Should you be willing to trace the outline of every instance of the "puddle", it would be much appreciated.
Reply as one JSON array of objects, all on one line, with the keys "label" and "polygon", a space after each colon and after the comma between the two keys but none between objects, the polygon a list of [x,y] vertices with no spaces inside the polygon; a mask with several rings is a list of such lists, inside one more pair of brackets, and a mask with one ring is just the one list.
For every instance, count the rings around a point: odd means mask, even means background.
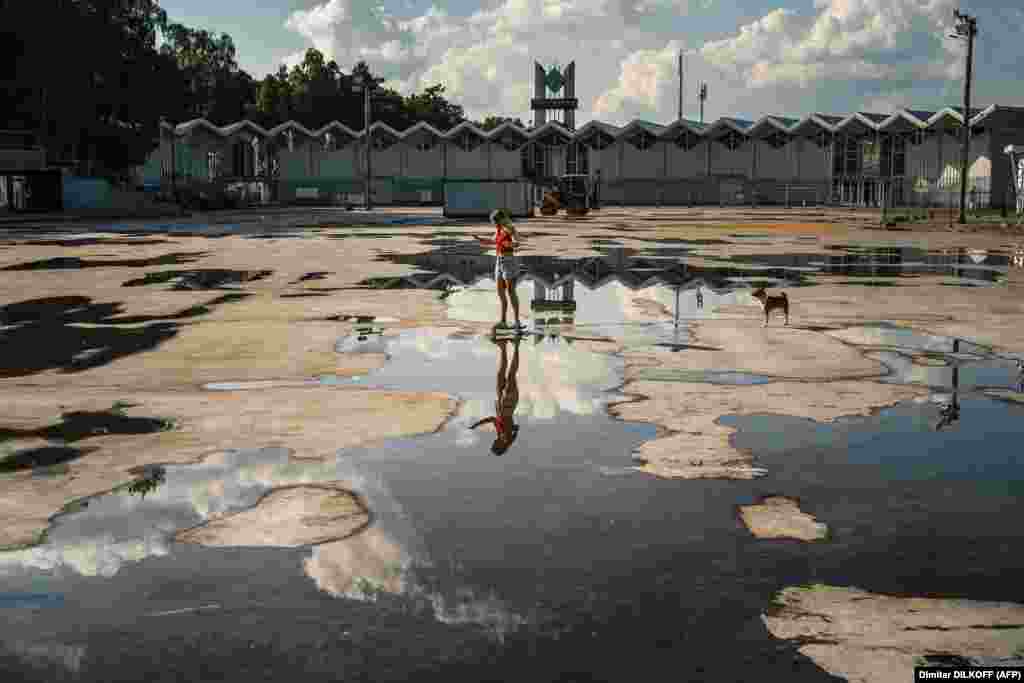
[{"label": "puddle", "polygon": [[[749,286],[756,283],[774,286],[778,283],[763,275],[737,269],[706,269],[654,259],[633,258],[628,250],[619,250],[606,256],[578,259],[532,256],[519,257],[523,274],[517,285],[522,318],[539,331],[553,329],[568,335],[574,328],[589,336],[612,336],[627,343],[686,342],[684,321],[693,319],[722,319],[718,306],[740,304],[755,305],[749,294]],[[386,255],[385,260],[412,265],[423,271],[406,276],[368,279],[361,284],[374,288],[413,288],[438,290],[448,306],[448,317],[453,320],[494,323],[498,316],[496,285],[493,279],[493,257],[479,251],[475,253],[438,250],[420,255]]]},{"label": "puddle", "polygon": [[[1009,255],[995,252],[979,253],[971,250],[961,249],[942,251],[930,251],[912,247],[873,247],[855,248],[839,245],[830,245],[831,254],[772,254],[738,255],[728,258],[728,262],[780,268],[785,270],[860,278],[892,278],[903,279],[924,276],[945,276],[962,279],[978,285],[992,285],[1002,282],[1009,270]],[[870,281],[866,280],[860,284],[869,285]]]},{"label": "puddle", "polygon": [[176,265],[193,262],[205,256],[208,252],[178,252],[144,259],[102,260],[92,259],[84,259],[77,257],[57,257],[7,266],[0,270],[9,271],[71,269],[117,267],[147,267],[161,265]]},{"label": "puddle", "polygon": [[[196,630],[190,615],[221,621],[255,604],[278,610],[313,609],[318,630],[335,630],[336,619],[344,619],[346,632],[365,634],[387,623],[402,652],[390,667],[429,666],[437,654],[417,648],[423,638],[460,648],[448,665],[475,667],[497,655],[507,662],[523,662],[524,647],[547,658],[560,651],[577,659],[599,637],[639,645],[628,633],[642,623],[618,624],[610,621],[627,599],[657,621],[660,600],[628,590],[619,560],[633,556],[646,584],[665,574],[679,514],[668,486],[628,471],[630,451],[655,433],[654,427],[613,421],[603,409],[621,378],[621,360],[561,345],[546,348],[522,345],[518,371],[517,439],[499,459],[489,452],[493,433],[470,429],[471,423],[492,412],[500,349],[488,340],[409,331],[395,336],[388,365],[369,379],[382,386],[393,379],[407,389],[435,388],[460,394],[461,412],[437,434],[342,451],[323,461],[293,460],[285,448],[222,451],[193,466],[166,466],[144,486],[128,487],[72,504],[55,519],[43,546],[0,554],[0,590],[15,592],[31,582],[77,599],[66,604],[55,622],[38,610],[18,631],[28,639],[61,632],[67,623],[90,632],[90,649],[114,643],[95,634],[119,633],[118,624],[137,624],[139,619],[179,619],[146,627]],[[174,533],[253,508],[270,490],[345,481],[366,498],[373,524],[351,537],[298,548],[209,547],[175,543]],[[369,642],[358,648],[331,647],[332,661],[366,673],[382,671]],[[103,665],[87,657],[83,667],[96,676]],[[165,645],[146,656],[174,658]],[[216,535],[216,544],[232,545],[232,534]],[[249,637],[263,643],[268,632],[262,627]],[[245,619],[240,628],[251,635],[256,627]]]},{"label": "puddle", "polygon": [[888,347],[919,352],[927,352],[957,356],[964,358],[991,356],[991,349],[967,340],[929,334],[888,323],[879,322],[872,325],[859,326],[827,331],[826,333],[848,343],[866,347],[884,348]]},{"label": "puddle", "polygon": [[884,480],[917,480],[974,487],[963,491],[964,496],[986,494],[1020,497],[1024,492],[1024,450],[1019,447],[1024,435],[1024,407],[971,393],[959,398],[955,420],[944,420],[944,406],[950,397],[935,397],[933,401],[901,404],[868,417],[850,417],[828,424],[781,416],[730,416],[721,418],[720,423],[737,428],[733,443],[767,458],[795,451],[825,451],[843,454],[846,469],[872,467],[871,476]]}]

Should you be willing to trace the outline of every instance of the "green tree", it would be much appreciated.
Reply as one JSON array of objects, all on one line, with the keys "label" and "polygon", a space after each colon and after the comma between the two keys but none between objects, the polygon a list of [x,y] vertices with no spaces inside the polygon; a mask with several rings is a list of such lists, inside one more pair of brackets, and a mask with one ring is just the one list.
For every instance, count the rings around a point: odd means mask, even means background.
[{"label": "green tree", "polygon": [[[97,171],[117,169],[140,163],[154,144],[161,99],[175,99],[175,76],[173,66],[159,56],[155,46],[157,33],[166,26],[166,14],[154,0],[34,0],[30,2],[6,1],[0,3],[0,42],[0,61],[10,67],[0,78],[0,125],[28,128],[36,132],[53,157],[64,156],[89,160]],[[65,58],[55,58],[54,46],[59,46]]]},{"label": "green tree", "polygon": [[257,87],[252,78],[238,67],[235,47],[230,35],[222,34],[218,37],[204,30],[190,28],[177,23],[167,25],[163,32],[165,43],[160,47],[163,55],[173,57],[182,73],[186,86],[185,111],[189,118],[205,118],[218,125],[224,125],[244,118],[248,110],[248,105],[256,103]]},{"label": "green tree", "polygon": [[486,131],[490,131],[507,122],[522,128],[526,127],[520,118],[503,117],[491,115],[489,115],[479,122],[475,122],[477,126]]},{"label": "green tree", "polygon": [[446,88],[440,83],[426,88],[422,94],[413,94],[405,98],[405,110],[414,121],[424,121],[441,130],[447,130],[465,120],[463,108],[459,105],[451,103],[442,96]]}]

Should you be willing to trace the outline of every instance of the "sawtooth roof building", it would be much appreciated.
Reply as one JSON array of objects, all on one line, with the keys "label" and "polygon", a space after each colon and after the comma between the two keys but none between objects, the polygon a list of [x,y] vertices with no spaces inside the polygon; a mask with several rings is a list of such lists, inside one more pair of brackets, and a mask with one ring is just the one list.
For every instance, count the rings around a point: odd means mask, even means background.
[{"label": "sawtooth roof building", "polygon": [[[439,204],[445,182],[528,180],[539,187],[564,174],[587,174],[599,183],[602,203],[634,205],[753,204],[840,204],[856,206],[958,205],[963,108],[947,107],[940,110],[903,109],[891,114],[860,112],[842,115],[816,113],[800,118],[766,115],[754,122],[726,116],[706,124],[684,119],[663,125],[637,119],[621,127],[594,120],[574,130],[554,120],[529,128],[507,122],[488,132],[466,121],[445,132],[421,122],[401,132],[379,122],[357,132],[336,121],[313,131],[292,120],[267,129],[247,120],[218,127],[201,118],[176,125],[162,124],[161,143],[143,169],[146,180],[166,187],[173,173],[179,184],[239,184],[258,189],[263,201],[337,203],[360,202],[366,176],[366,143],[371,144],[372,192],[377,204]],[[975,208],[1013,206],[1010,162],[1003,150],[1009,145],[1024,145],[1024,107],[994,105],[970,111],[969,201]]]}]

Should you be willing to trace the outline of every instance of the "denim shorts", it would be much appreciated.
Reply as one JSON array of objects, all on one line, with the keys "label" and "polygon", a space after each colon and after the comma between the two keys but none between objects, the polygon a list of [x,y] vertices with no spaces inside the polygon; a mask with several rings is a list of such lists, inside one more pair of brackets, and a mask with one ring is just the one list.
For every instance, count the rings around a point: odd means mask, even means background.
[{"label": "denim shorts", "polygon": [[495,280],[503,279],[511,281],[517,279],[520,273],[519,263],[517,257],[513,254],[499,254],[496,259],[495,272]]}]

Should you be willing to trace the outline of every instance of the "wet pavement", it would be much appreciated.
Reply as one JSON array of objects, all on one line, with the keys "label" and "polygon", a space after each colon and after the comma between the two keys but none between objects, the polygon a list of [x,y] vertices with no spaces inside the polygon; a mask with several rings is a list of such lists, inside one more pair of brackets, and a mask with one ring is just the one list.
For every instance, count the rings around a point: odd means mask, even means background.
[{"label": "wet pavement", "polygon": [[[1024,345],[1013,340],[1024,315],[1012,298],[1015,272],[1000,247],[934,249],[739,232],[666,237],[626,223],[622,245],[610,249],[593,235],[578,235],[575,257],[544,247],[555,223],[521,257],[524,275],[517,289],[528,331],[520,340],[494,341],[488,333],[497,311],[493,257],[470,244],[472,231],[432,231],[438,219],[397,216],[372,224],[377,232],[395,224],[387,254],[373,252],[374,232],[347,241],[308,231],[309,214],[251,224],[130,226],[133,234],[164,234],[185,250],[191,232],[226,232],[224,254],[191,270],[152,270],[159,253],[126,254],[96,237],[36,240],[31,253],[5,253],[6,278],[48,277],[47,270],[108,272],[115,281],[76,295],[49,279],[40,298],[14,297],[17,287],[4,282],[2,392],[31,391],[52,370],[71,376],[57,412],[0,411],[0,500],[6,486],[67,487],[83,461],[106,457],[116,477],[89,496],[66,498],[38,544],[0,551],[0,672],[14,680],[280,680],[301,670],[304,680],[473,680],[602,681],[649,680],[843,680],[807,639],[777,637],[768,624],[782,590],[800,585],[854,586],[874,594],[1024,603],[1019,523],[1023,513]],[[393,421],[403,414],[402,403],[445,394],[457,402],[432,428],[307,453],[293,442],[308,422],[280,415],[286,395],[394,396]],[[165,392],[191,391],[240,411],[209,418],[220,431],[238,419],[235,437],[202,450],[203,411],[181,418],[138,401],[84,409],[80,402],[108,376],[129,397],[125,367],[161,356],[216,369],[224,353],[252,354],[265,370],[205,371]],[[728,434],[717,447],[751,459],[757,472],[748,478],[652,476],[641,449],[670,439],[682,454],[708,435],[672,426],[671,416],[700,409]],[[829,529],[823,540],[761,539],[743,524],[738,509],[780,495]],[[117,469],[118,449],[189,433],[196,458]],[[762,284],[791,292],[793,326],[763,325],[751,288]],[[294,262],[276,260],[249,237],[301,233]],[[334,357],[314,372],[270,364],[275,354],[311,351]],[[40,249],[100,249],[117,257],[40,255]],[[1024,645],[1024,627],[1002,627],[1008,656]],[[907,299],[885,299],[875,280],[898,279]],[[190,290],[236,290],[208,301],[180,303]],[[260,420],[273,440],[251,438],[246,420]],[[934,293],[941,284],[984,285],[941,290],[955,298],[936,306]],[[981,307],[992,324],[972,323],[962,311]],[[224,346],[245,324],[250,347]],[[205,328],[204,347],[173,345]],[[367,427],[339,412],[341,428],[357,434]]]}]

